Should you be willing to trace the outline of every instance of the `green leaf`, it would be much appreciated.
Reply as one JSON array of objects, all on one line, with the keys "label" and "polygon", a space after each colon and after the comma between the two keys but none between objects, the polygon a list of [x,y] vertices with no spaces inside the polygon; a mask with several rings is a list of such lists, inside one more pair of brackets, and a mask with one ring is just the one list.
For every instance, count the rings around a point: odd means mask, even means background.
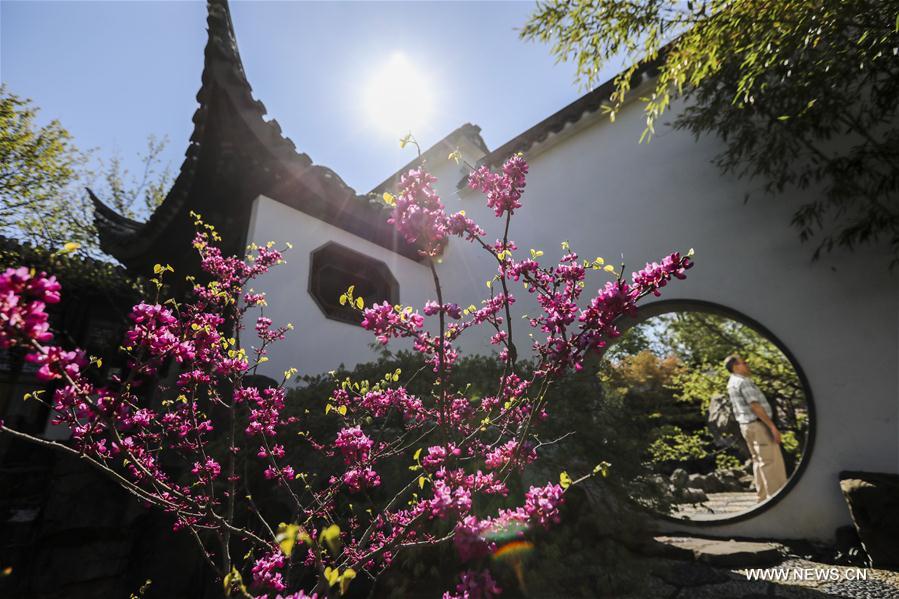
[{"label": "green leaf", "polygon": [[226,597],[231,597],[235,591],[240,591],[240,595],[246,595],[247,591],[245,586],[242,581],[242,578],[239,572],[236,568],[232,567],[231,572],[226,575],[223,580],[223,586]]},{"label": "green leaf", "polygon": [[289,557],[291,555],[297,539],[300,528],[300,526],[295,524],[291,524],[279,523],[278,532],[276,536],[276,540],[279,544],[279,546],[284,554]]},{"label": "green leaf", "polygon": [[612,465],[607,462],[603,461],[596,465],[593,470],[593,474],[600,474],[604,477],[608,476],[610,466]]},{"label": "green leaf", "polygon": [[326,567],[324,571],[325,578],[328,582],[329,586],[334,586],[339,580],[339,569],[333,569],[330,567]]},{"label": "green leaf", "polygon": [[332,524],[321,532],[321,540],[328,545],[332,552],[336,555],[340,546],[340,536],[341,528],[336,524]]},{"label": "green leaf", "polygon": [[341,575],[339,580],[340,584],[340,594],[344,595],[348,589],[351,582],[356,576],[356,572],[351,568],[347,568]]},{"label": "green leaf", "polygon": [[363,298],[357,296],[356,301],[356,307],[360,310],[364,309],[364,303]]},{"label": "green leaf", "polygon": [[567,472],[564,471],[560,473],[559,481],[560,485],[563,489],[568,489],[572,483],[572,480]]}]

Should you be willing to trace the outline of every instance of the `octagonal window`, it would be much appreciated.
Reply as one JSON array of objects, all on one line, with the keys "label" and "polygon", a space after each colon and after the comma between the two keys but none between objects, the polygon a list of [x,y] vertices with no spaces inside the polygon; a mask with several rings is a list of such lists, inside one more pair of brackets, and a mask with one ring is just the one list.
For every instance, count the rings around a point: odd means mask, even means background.
[{"label": "octagonal window", "polygon": [[388,302],[395,305],[399,300],[399,288],[398,283],[385,263],[334,242],[329,242],[312,252],[309,282],[309,292],[326,317],[350,324],[360,325],[361,319],[359,313],[350,306],[340,304],[339,299],[350,286],[354,286],[354,295],[363,298],[366,304]]}]

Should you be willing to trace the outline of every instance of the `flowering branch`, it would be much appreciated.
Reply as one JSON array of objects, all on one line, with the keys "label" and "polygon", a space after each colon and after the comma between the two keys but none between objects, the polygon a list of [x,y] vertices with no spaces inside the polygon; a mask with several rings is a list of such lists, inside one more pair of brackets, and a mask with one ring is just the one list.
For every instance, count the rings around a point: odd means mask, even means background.
[{"label": "flowering branch", "polygon": [[[540,426],[551,415],[546,391],[564,372],[581,369],[586,356],[618,336],[618,319],[635,313],[638,301],[685,275],[692,257],[674,253],[627,278],[600,259],[582,260],[566,243],[557,265],[541,266],[536,249],[522,259],[509,235],[512,216],[521,206],[528,167],[522,156],[514,156],[496,173],[483,166],[472,173],[468,185],[486,194],[487,204],[504,223],[503,238],[491,244],[484,240],[485,231],[463,213],[448,214],[432,185],[436,179],[421,169],[403,175],[389,220],[408,242],[418,247],[432,274],[436,297],[418,311],[411,306],[367,305],[349,289],[340,299],[359,310],[361,323],[381,344],[407,338],[436,376],[431,395],[418,397],[400,382],[401,371],[389,372],[378,382],[341,380],[325,402],[326,431],[311,432],[309,406],[288,409],[287,385],[297,370],[286,371],[281,381],[267,386],[248,382],[292,326],[277,327],[264,315],[265,297],[246,286],[284,259],[274,245],[250,246],[242,259],[222,255],[216,231],[196,216],[194,246],[199,255],[205,284],[191,277],[192,295],[181,303],[158,297],[171,267],[156,265],[157,300],[134,306],[122,350],[129,356],[128,375],[94,383],[100,361],[54,344],[45,305],[60,301],[60,288],[54,277],[20,268],[0,274],[0,348],[22,346],[43,380],[59,382],[50,399],[55,422],[72,430],[71,446],[48,441],[0,426],[0,433],[63,450],[89,462],[137,498],[172,515],[175,530],[189,531],[228,595],[310,597],[342,595],[359,573],[374,581],[404,549],[453,542],[461,564],[477,562],[497,549],[499,533],[516,539],[558,522],[566,490],[604,470],[600,467],[573,480],[568,475],[515,496],[508,481],[538,459],[544,447],[565,440],[540,441]],[[495,258],[499,272],[488,282],[489,298],[464,309],[448,300],[436,263],[452,235],[472,242]],[[474,327],[487,327],[503,365],[494,394],[473,402],[452,376],[460,336]],[[542,313],[532,318],[534,369],[519,369],[512,324],[513,282],[535,296]],[[444,597],[492,597],[501,591],[487,570],[466,570],[456,591]],[[582,300],[588,271],[613,275],[590,299]],[[256,499],[263,494],[282,497],[291,508],[282,511]],[[173,373],[165,385],[157,373],[168,364]],[[251,336],[243,328],[254,321],[250,311],[258,311]],[[424,326],[436,316],[435,335]],[[488,510],[498,499],[509,507]]]}]

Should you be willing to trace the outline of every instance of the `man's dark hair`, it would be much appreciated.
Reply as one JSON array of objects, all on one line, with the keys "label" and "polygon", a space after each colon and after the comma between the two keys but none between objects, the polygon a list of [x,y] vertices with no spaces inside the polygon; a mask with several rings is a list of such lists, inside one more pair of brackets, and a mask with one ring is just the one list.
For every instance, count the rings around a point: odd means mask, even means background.
[{"label": "man's dark hair", "polygon": [[733,367],[739,359],[739,355],[735,354],[731,354],[725,358],[723,363],[728,372],[733,372]]}]

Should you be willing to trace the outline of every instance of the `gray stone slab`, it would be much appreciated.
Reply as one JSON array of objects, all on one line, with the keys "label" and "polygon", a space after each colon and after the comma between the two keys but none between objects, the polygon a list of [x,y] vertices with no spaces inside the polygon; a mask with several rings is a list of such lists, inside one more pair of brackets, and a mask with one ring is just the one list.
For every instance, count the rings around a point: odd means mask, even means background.
[{"label": "gray stone slab", "polygon": [[719,567],[736,568],[747,568],[768,567],[782,562],[784,558],[784,547],[776,543],[710,539],[685,536],[660,536],[654,538],[660,549],[660,554],[677,559],[691,559]]}]

